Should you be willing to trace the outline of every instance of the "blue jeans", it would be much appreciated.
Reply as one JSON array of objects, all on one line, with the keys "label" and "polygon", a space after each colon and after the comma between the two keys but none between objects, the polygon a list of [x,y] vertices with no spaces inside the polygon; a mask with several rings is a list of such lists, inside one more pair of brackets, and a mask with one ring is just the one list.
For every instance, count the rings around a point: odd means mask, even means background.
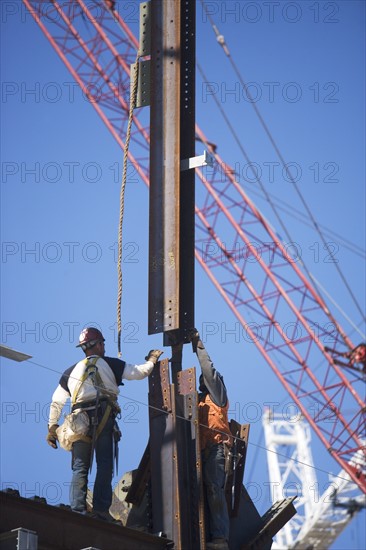
[{"label": "blue jeans", "polygon": [[[93,496],[93,510],[99,512],[107,512],[112,502],[112,488],[113,464],[113,435],[114,417],[110,416],[101,432],[95,442],[95,455],[97,470],[94,487]],[[86,502],[88,478],[91,456],[91,443],[79,440],[74,443],[72,449],[72,469],[73,473],[70,491],[70,501],[72,510],[80,512],[86,512]]]},{"label": "blue jeans", "polygon": [[209,530],[211,538],[220,538],[229,539],[229,517],[224,488],[225,482],[225,467],[224,444],[213,445],[202,452],[203,479],[207,500],[209,515]]}]

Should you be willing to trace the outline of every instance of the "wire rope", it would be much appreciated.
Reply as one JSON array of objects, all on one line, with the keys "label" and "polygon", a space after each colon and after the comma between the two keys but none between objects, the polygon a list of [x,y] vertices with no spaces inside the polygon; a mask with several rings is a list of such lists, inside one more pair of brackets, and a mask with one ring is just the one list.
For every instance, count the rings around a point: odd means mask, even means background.
[{"label": "wire rope", "polygon": [[[337,232],[322,224],[320,225],[329,237],[336,238],[340,241],[342,246],[347,249],[352,253],[366,260],[366,252],[363,248],[349,240],[345,238]],[[277,204],[277,208],[285,213],[289,216],[310,227],[312,226],[307,220],[306,215],[285,201],[273,194],[269,193],[268,194],[272,199],[281,203],[281,205]],[[255,189],[251,189],[249,193],[252,193],[258,197],[266,199],[259,190]],[[246,182],[251,184],[254,182]]]},{"label": "wire rope", "polygon": [[[213,96],[215,102],[226,122],[238,146],[256,178],[261,187],[262,191],[273,210],[281,227],[289,240],[289,242],[294,242],[289,233],[266,190],[264,184],[255,172],[249,157],[240,140],[234,128],[222,107],[215,96]],[[300,257],[299,263],[302,265],[309,279],[311,279],[324,303],[324,299],[318,282],[307,267],[302,258]],[[336,326],[338,326],[330,311],[326,307],[325,313]],[[204,72],[200,65],[197,64],[199,71],[204,79],[207,80]],[[332,302],[337,308],[343,315],[343,311],[334,299],[332,299]],[[355,329],[355,324],[351,322],[349,316],[344,314],[345,317]],[[283,242],[280,236],[279,239]],[[363,337],[362,333],[359,334]]]},{"label": "wire rope", "polygon": [[[200,0],[203,7],[210,22],[219,44],[223,49],[226,56],[229,60],[232,67],[248,97],[253,108],[280,161],[296,191],[326,250],[328,250],[328,246],[319,225],[315,219],[290,170],[275,140],[257,106],[253,99],[249,90],[229,50],[224,37],[219,31],[215,24],[211,15],[206,8],[204,0]],[[366,321],[366,317],[359,304],[345,276],[337,263],[333,262],[336,269],[341,279],[348,291],[362,319]],[[303,267],[307,270],[302,262]]]}]

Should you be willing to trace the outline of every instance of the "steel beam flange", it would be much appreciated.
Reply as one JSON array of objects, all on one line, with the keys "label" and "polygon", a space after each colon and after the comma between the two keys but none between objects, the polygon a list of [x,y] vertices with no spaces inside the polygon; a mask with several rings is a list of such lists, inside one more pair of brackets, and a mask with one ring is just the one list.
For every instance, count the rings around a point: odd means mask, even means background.
[{"label": "steel beam flange", "polygon": [[165,359],[157,363],[157,364],[149,377],[149,403],[151,408],[150,413],[151,416],[158,415],[163,411],[167,413],[171,413],[172,407],[170,389],[170,385],[169,366],[168,359]]}]

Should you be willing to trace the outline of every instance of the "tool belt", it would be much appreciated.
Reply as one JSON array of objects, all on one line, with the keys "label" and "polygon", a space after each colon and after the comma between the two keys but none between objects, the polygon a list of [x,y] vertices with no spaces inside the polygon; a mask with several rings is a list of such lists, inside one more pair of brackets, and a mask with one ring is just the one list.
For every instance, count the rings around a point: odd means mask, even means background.
[{"label": "tool belt", "polygon": [[[92,426],[95,422],[97,426],[96,436],[98,436],[103,429],[108,419],[111,415],[114,419],[121,414],[121,410],[117,402],[106,397],[101,397],[98,401],[92,400],[75,404],[72,408],[72,412],[77,411],[84,411],[89,413],[90,423]],[[96,406],[98,410],[96,412]]]},{"label": "tool belt", "polygon": [[67,451],[71,451],[74,442],[80,440],[90,442],[91,438],[87,435],[89,431],[90,422],[88,412],[80,410],[66,415],[63,424],[58,427],[56,431],[58,441],[62,448]]},{"label": "tool belt", "polygon": [[[71,412],[72,411],[73,412],[78,409],[88,410],[92,410],[95,409],[96,405],[96,401],[95,399],[84,402],[76,403],[72,406]],[[99,406],[103,403],[110,401],[107,397],[103,398],[103,397],[99,399],[99,403],[98,404]]]}]

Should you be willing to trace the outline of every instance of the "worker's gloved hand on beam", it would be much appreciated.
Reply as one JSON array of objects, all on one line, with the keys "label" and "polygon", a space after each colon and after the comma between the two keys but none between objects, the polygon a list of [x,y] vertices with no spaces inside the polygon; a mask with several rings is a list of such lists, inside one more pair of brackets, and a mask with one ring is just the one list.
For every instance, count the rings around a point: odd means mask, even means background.
[{"label": "worker's gloved hand on beam", "polygon": [[56,424],[55,424],[48,427],[48,433],[46,439],[47,443],[52,447],[56,449],[57,449],[57,442],[58,440],[56,431],[59,426]]},{"label": "worker's gloved hand on beam", "polygon": [[160,357],[164,352],[160,350],[150,350],[145,358],[146,361],[151,361],[155,364],[156,364]]},{"label": "worker's gloved hand on beam", "polygon": [[200,336],[198,330],[195,328],[193,328],[189,330],[187,335],[188,337],[188,342],[189,340],[192,344],[192,348],[193,352],[196,352],[197,350],[197,346],[199,339],[200,341]]}]

